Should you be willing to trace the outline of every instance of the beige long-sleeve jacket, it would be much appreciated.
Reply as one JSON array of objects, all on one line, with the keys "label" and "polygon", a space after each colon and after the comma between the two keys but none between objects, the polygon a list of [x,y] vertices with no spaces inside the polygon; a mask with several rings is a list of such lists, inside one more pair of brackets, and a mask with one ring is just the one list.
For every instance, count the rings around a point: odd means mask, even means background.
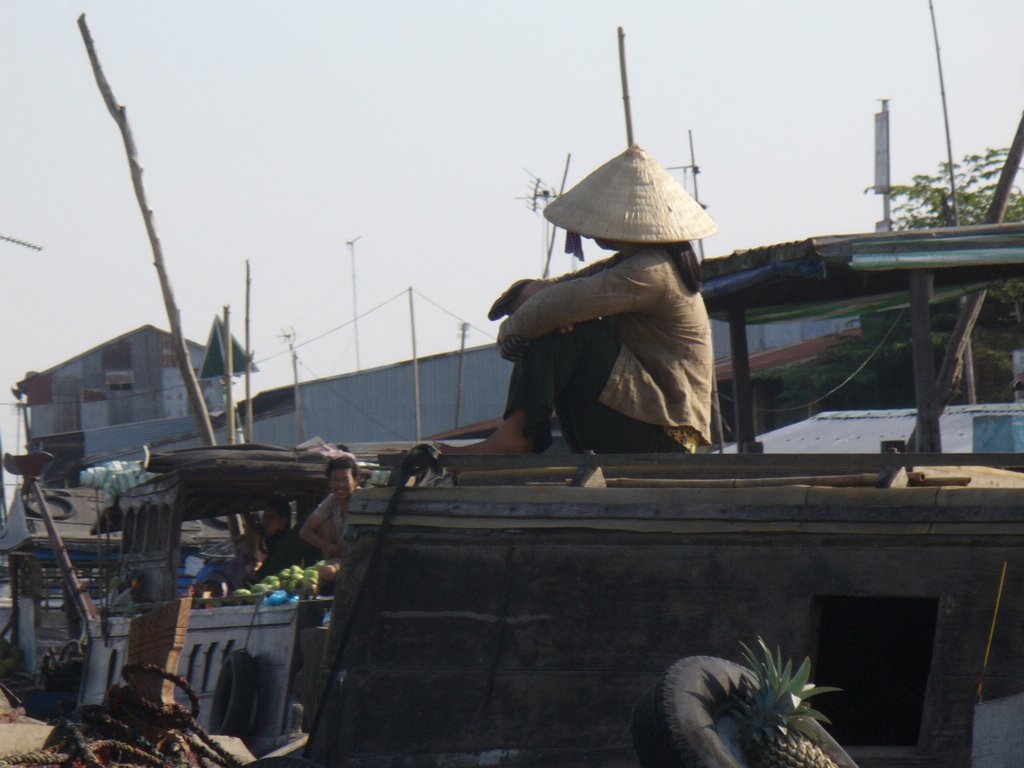
[{"label": "beige long-sleeve jacket", "polygon": [[709,443],[713,360],[710,326],[702,297],[687,290],[667,253],[653,245],[589,276],[568,280],[554,280],[523,303],[501,327],[500,336],[515,334],[531,340],[563,326],[596,318],[615,316],[617,334],[621,343],[619,355],[600,397],[602,403],[632,418],[663,426],[691,426]]}]

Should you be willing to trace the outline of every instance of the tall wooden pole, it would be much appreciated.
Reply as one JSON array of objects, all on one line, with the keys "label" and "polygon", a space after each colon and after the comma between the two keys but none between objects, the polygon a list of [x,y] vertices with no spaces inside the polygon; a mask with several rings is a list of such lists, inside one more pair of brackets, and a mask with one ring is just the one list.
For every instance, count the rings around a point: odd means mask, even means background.
[{"label": "tall wooden pole", "polygon": [[1024,113],[1023,113],[995,190],[994,197],[986,214],[986,223],[999,223],[1003,221],[1014,181],[1020,168],[1024,152]]},{"label": "tall wooden pole", "polygon": [[618,27],[618,45],[621,83],[622,87],[622,96],[624,105],[627,140],[627,148],[634,146],[633,134],[626,67],[624,39],[625,35],[622,27]]},{"label": "tall wooden pole", "polygon": [[200,438],[204,445],[214,445],[216,441],[210,419],[181,328],[179,313],[164,263],[161,244],[156,229],[153,213],[148,205],[142,180],[142,168],[138,160],[135,144],[127,119],[125,108],[117,103],[101,68],[85,18],[83,13],[78,19],[78,24],[90,61],[97,84],[110,114],[120,129],[127,157],[135,194],[142,213],[154,260],[168,317],[175,355]]}]

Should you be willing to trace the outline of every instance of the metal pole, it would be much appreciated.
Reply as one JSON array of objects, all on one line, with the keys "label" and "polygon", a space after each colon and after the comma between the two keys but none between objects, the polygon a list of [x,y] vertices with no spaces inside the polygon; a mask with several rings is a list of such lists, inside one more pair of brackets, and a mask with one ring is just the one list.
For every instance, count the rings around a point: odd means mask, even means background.
[{"label": "metal pole", "polygon": [[357,297],[355,258],[355,244],[361,237],[361,235],[345,242],[350,250],[352,286],[353,312],[353,325],[355,341],[356,363],[357,371],[361,369],[358,328]]},{"label": "metal pole", "polygon": [[416,341],[413,296],[413,290],[410,285],[408,290],[410,321],[411,330],[414,402],[415,424],[415,438],[416,442],[420,442],[422,438],[421,427],[420,390],[419,372]]},{"label": "metal pole", "polygon": [[625,116],[627,140],[627,148],[633,146],[633,135],[626,68],[624,41],[624,32],[622,27],[618,27],[618,43],[620,70],[621,81]]},{"label": "metal pole", "polygon": [[[692,131],[688,129],[688,135],[691,160],[691,166],[694,188],[694,199],[700,205],[697,176],[700,172],[695,160],[694,146],[693,142]],[[704,259],[703,241],[698,239],[697,244],[699,256],[702,262]]]},{"label": "metal pole", "polygon": [[944,119],[952,203],[952,214],[953,218],[952,225],[957,227],[960,225],[955,175],[947,106],[940,50],[934,9],[932,0],[928,0],[931,17],[940,85],[940,90]]},{"label": "metal pole", "polygon": [[245,393],[247,406],[244,432],[245,442],[250,443],[254,442],[253,413],[253,407],[251,391],[252,356],[250,334],[250,299],[251,287],[250,264],[246,259],[246,283],[245,306]]},{"label": "metal pole", "polygon": [[221,343],[224,367],[225,413],[226,444],[231,445],[235,444],[235,420],[232,381],[234,373],[233,366],[233,347],[230,329],[230,307],[226,304],[223,308],[223,322]]},{"label": "metal pole", "polygon": [[[557,228],[552,226],[549,240],[547,246],[547,254],[542,277],[547,278],[550,274],[550,266],[553,246]],[[559,196],[564,192],[571,157],[571,153],[568,153],[566,160],[561,183],[559,190]]]},{"label": "metal pole", "polygon": [[459,426],[462,395],[463,389],[463,380],[464,360],[466,340],[469,324],[464,321],[461,325],[461,335],[457,385],[455,409],[454,428]]},{"label": "metal pole", "polygon": [[295,334],[293,329],[282,334],[287,341],[292,358],[293,378],[293,397],[295,405],[295,418],[296,440],[295,445],[301,444],[304,432],[303,417],[297,363],[297,354],[294,347]]},{"label": "metal pole", "polygon": [[890,172],[891,168],[890,153],[888,99],[880,99],[881,105],[881,111],[875,115],[875,150],[876,156],[875,179],[875,193],[883,196],[883,220],[876,225],[876,231],[891,231],[892,227],[891,216],[891,191]]}]

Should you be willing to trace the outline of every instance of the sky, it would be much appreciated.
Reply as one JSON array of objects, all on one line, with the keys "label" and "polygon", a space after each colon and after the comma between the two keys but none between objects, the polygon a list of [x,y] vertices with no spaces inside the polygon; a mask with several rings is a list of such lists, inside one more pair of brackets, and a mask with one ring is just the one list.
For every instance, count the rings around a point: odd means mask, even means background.
[{"label": "sky", "polygon": [[[721,229],[703,244],[707,256],[819,235],[868,232],[882,216],[881,198],[865,191],[874,183],[874,112],[889,98],[893,183],[934,171],[947,156],[938,73],[928,0],[496,1],[266,2],[0,0],[0,234],[43,246],[38,252],[1,240],[0,314],[5,331],[0,366],[1,389],[144,324],[169,326],[118,128],[105,109],[75,20],[84,13],[114,96],[126,109],[186,336],[202,344],[226,304],[239,339],[245,312],[247,261],[251,272],[250,317],[256,393],[293,381],[285,334],[293,333],[302,381],[410,359],[414,338],[419,356],[458,349],[464,322],[468,347],[492,342],[497,328],[485,318],[490,302],[513,280],[542,273],[550,230],[530,204],[534,178],[557,191],[566,168],[569,186],[627,147],[616,32],[623,27],[634,139],[666,167],[690,166],[692,137],[701,200]],[[1024,106],[1024,4],[1017,0],[934,0],[954,157],[1010,145]],[[20,436],[13,396],[0,395],[0,429],[4,450],[16,452]],[[571,268],[558,240],[551,265],[555,274]],[[680,181],[693,188],[686,170],[674,170]],[[588,242],[588,260],[601,253]]]}]

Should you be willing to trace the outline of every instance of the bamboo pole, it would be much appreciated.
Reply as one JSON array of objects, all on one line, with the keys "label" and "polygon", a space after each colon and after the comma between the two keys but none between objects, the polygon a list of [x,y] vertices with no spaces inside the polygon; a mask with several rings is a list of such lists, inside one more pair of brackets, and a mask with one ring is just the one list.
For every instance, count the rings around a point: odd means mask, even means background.
[{"label": "bamboo pole", "polygon": [[677,478],[635,478],[623,477],[606,479],[607,487],[638,488],[749,488],[791,486],[874,487],[879,477],[876,473],[860,473],[862,474],[748,478],[723,478],[719,479],[699,478],[691,479]]},{"label": "bamboo pole", "polygon": [[618,27],[618,45],[621,83],[622,87],[622,96],[624,105],[627,139],[627,148],[632,147],[634,143],[633,134],[626,68],[624,37],[625,37],[623,27]]},{"label": "bamboo pole", "polygon": [[1007,562],[1003,561],[1002,567],[991,624],[984,655],[982,667],[979,677],[976,691],[977,699],[979,703],[983,701],[983,690],[985,673],[987,669],[999,611],[1004,588],[1007,568]]},{"label": "bamboo pole", "polygon": [[164,262],[161,244],[156,229],[153,213],[148,205],[142,180],[142,167],[138,160],[136,147],[127,119],[125,108],[117,103],[103,72],[83,12],[78,19],[78,24],[98,87],[109,112],[120,130],[126,153],[135,194],[143,216],[159,280],[170,327],[175,355],[201,441],[205,445],[212,445],[216,443],[211,422],[181,328],[180,317]]},{"label": "bamboo pole", "polygon": [[960,227],[958,197],[955,175],[955,168],[953,156],[946,95],[945,90],[941,55],[938,37],[936,20],[933,3],[929,0],[929,9],[931,17],[940,88],[940,92],[944,122],[948,162],[948,169],[951,197],[951,207],[950,212],[952,217],[951,226]]}]

